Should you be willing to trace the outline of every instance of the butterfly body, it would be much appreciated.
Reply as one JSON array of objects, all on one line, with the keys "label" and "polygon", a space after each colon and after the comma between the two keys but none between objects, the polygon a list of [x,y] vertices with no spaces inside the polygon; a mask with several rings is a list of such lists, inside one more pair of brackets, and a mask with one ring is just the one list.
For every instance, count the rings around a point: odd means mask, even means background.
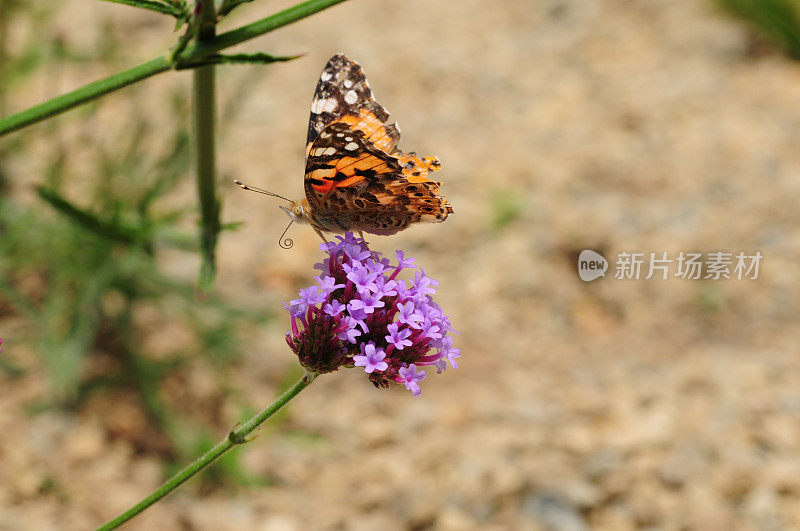
[{"label": "butterfly body", "polygon": [[305,198],[284,209],[295,221],[310,223],[317,232],[361,231],[378,235],[394,234],[417,222],[441,222],[454,210],[438,192],[440,183],[431,180],[426,176],[442,167],[435,157],[420,157],[413,153],[404,153],[397,146],[401,133],[395,123],[388,123],[389,113],[374,100],[371,90],[359,65],[340,53],[332,57],[322,71],[312,103],[306,149]]}]

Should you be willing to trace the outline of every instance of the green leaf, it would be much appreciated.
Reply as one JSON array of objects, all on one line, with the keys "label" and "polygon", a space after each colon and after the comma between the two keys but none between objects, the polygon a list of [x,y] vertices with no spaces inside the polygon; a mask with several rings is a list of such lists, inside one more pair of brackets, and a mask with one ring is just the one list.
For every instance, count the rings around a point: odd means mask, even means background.
[{"label": "green leaf", "polygon": [[218,17],[222,18],[223,17],[242,4],[252,2],[252,0],[223,0],[218,10]]},{"label": "green leaf", "polygon": [[236,231],[245,223],[242,221],[238,221],[234,222],[231,222],[222,224],[220,228],[221,231]]},{"label": "green leaf", "polygon": [[289,56],[277,56],[265,53],[252,53],[250,54],[233,54],[229,55],[217,54],[186,62],[180,64],[175,68],[180,69],[185,69],[214,64],[269,64],[279,62],[287,62],[304,56],[306,54],[301,54]]},{"label": "green leaf", "polygon": [[143,238],[141,232],[132,227],[128,227],[118,224],[111,223],[101,220],[94,214],[90,212],[79,208],[70,203],[55,191],[48,190],[43,187],[37,187],[37,192],[40,197],[60,212],[76,222],[85,228],[95,233],[108,238],[130,244],[142,242]]},{"label": "green leaf", "polygon": [[171,15],[177,18],[185,17],[185,13],[177,4],[161,2],[153,0],[100,0],[103,1],[117,3],[145,9]]}]

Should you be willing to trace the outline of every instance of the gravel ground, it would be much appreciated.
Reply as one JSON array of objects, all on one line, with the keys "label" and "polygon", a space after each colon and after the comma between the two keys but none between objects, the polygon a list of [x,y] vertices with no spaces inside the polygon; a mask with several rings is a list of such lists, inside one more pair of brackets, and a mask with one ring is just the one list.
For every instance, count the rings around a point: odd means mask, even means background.
[{"label": "gravel ground", "polygon": [[[315,434],[312,443],[275,432],[257,439],[242,452],[243,463],[270,485],[204,494],[187,487],[136,520],[131,529],[448,529],[800,529],[800,345],[798,273],[800,227],[800,66],[754,45],[744,29],[699,0],[406,1],[352,2],[253,42],[247,48],[279,53],[308,52],[306,58],[269,69],[242,103],[241,118],[220,136],[220,172],[295,198],[302,194],[302,158],[309,101],[320,69],[329,56],[342,50],[362,64],[379,99],[403,128],[402,147],[441,157],[443,190],[456,211],[443,225],[412,228],[392,238],[374,238],[373,247],[385,252],[402,247],[441,282],[439,301],[460,331],[461,368],[425,381],[420,400],[403,390],[376,391],[357,370],[321,377],[293,403],[287,431]],[[0,405],[0,529],[82,529],[99,524],[153,489],[163,477],[158,457],[136,452],[132,441],[108,436],[116,419],[137,417],[125,398],[93,404],[76,416],[53,412],[28,417],[20,406],[44,391],[41,376],[1,382]],[[318,241],[308,228],[293,227],[294,249],[285,252],[274,244],[286,221],[274,201],[224,187],[225,218],[247,224],[221,241],[218,290],[244,304],[279,304],[310,280]],[[615,280],[611,274],[590,284],[579,280],[574,262],[581,249],[596,249],[612,259],[622,252],[760,251],[764,256],[758,280]],[[237,385],[254,407],[269,402],[286,367],[293,363],[282,337],[285,322],[252,331],[250,355],[238,365]],[[131,64],[163,48],[168,27],[117,17],[118,29],[148,35]],[[190,279],[196,270],[195,260],[176,255],[164,266]],[[239,21],[257,18],[287,3],[275,1],[248,5]],[[206,367],[187,376],[195,398],[214,380]],[[220,91],[232,94],[243,75],[229,68],[220,72]],[[492,221],[510,203],[520,210],[503,225]],[[33,91],[16,99],[21,107],[51,93]],[[218,425],[219,437],[233,424],[233,407]],[[125,7],[74,4],[105,13]],[[152,342],[169,341],[163,330],[153,330]],[[98,76],[84,72],[76,84]]]}]

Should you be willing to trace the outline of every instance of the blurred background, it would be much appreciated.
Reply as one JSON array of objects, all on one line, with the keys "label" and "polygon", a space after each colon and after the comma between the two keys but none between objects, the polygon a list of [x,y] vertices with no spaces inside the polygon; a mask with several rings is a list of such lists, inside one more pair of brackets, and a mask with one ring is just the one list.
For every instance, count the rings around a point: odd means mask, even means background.
[{"label": "blurred background", "polygon": [[[317,237],[308,227],[292,226],[293,250],[280,249],[276,242],[287,221],[274,200],[239,190],[233,178],[294,198],[302,197],[304,143],[311,97],[322,66],[333,53],[344,52],[363,66],[376,96],[403,128],[402,148],[441,158],[443,190],[456,212],[442,225],[413,227],[393,237],[371,239],[377,251],[406,250],[441,284],[437,299],[460,332],[461,368],[427,380],[417,401],[404,389],[377,390],[356,370],[323,376],[260,430],[260,436],[130,523],[130,529],[453,529],[800,529],[800,329],[798,325],[800,238],[800,29],[797,0],[655,0],[353,1],[247,43],[237,49],[305,57],[282,65],[219,67],[219,166],[224,222],[242,224],[220,234],[218,279],[212,296],[197,299],[196,210],[189,137],[190,73],[166,73],[0,140],[0,512],[0,529],[87,529],[121,512],[264,405],[302,373],[282,337],[289,324],[279,304],[310,283],[319,254]],[[175,42],[171,19],[129,7],[99,2],[1,0],[0,5],[0,115],[14,112],[160,54]],[[619,252],[721,251],[763,254],[758,280],[614,280],[613,262]],[[582,249],[595,249],[613,263],[607,277],[587,284],[577,276],[576,259]],[[293,2],[258,0],[239,9],[220,27],[222,32],[289,6]]]}]

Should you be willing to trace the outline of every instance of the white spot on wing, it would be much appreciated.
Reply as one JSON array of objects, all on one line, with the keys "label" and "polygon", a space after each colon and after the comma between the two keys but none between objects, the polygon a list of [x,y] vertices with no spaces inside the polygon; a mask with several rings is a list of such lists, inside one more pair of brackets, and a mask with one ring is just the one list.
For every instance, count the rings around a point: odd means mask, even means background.
[{"label": "white spot on wing", "polygon": [[316,114],[320,114],[324,112],[333,112],[336,108],[338,104],[335,98],[328,98],[324,99],[315,100],[312,105],[311,112]]},{"label": "white spot on wing", "polygon": [[345,79],[343,83],[346,88],[350,88],[354,85],[353,84],[352,80],[348,79]]},{"label": "white spot on wing", "polygon": [[347,104],[353,104],[358,101],[358,97],[357,93],[353,90],[349,90],[349,91],[345,93],[344,98]]},{"label": "white spot on wing", "polygon": [[322,73],[320,77],[321,80],[326,82],[330,80],[332,78],[332,74],[330,72],[326,71]]},{"label": "white spot on wing", "polygon": [[345,147],[346,150],[351,151],[355,150],[359,147],[357,143],[353,142],[349,142]]},{"label": "white spot on wing", "polygon": [[317,148],[313,150],[312,149],[311,155],[316,156],[323,156],[332,155],[336,153],[336,149],[332,147],[328,147],[326,148]]},{"label": "white spot on wing", "polygon": [[337,99],[332,98],[328,99],[327,99],[323,109],[323,112],[333,112],[336,108],[338,104],[336,100]]}]

